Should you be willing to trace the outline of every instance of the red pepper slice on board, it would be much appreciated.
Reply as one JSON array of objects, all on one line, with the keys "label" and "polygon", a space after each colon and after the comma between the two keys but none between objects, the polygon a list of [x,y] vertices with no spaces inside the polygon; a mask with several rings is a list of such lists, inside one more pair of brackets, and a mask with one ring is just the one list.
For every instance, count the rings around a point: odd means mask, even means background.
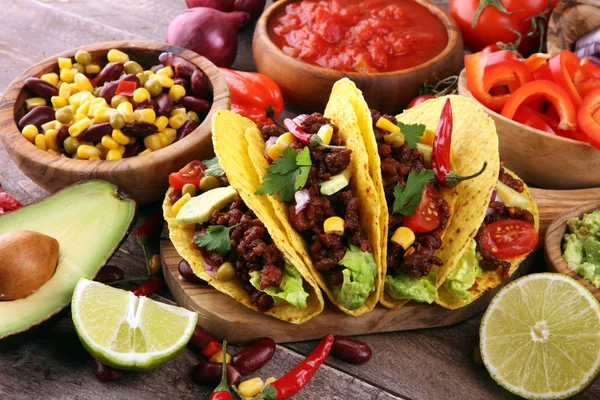
[{"label": "red pepper slice on board", "polygon": [[547,54],[541,53],[535,53],[530,56],[527,59],[523,60],[523,63],[532,73],[544,65],[548,61],[549,57]]},{"label": "red pepper slice on board", "polygon": [[135,82],[130,81],[120,80],[118,84],[116,89],[115,94],[119,95],[128,96],[128,97],[133,96],[133,94],[137,87],[137,83]]},{"label": "red pepper slice on board", "polygon": [[215,389],[211,395],[210,400],[232,400],[232,396],[228,386],[227,375],[227,368],[226,351],[227,343],[228,342],[224,341],[222,350],[223,354],[222,367],[222,373],[221,380],[219,384]]},{"label": "red pepper slice on board", "polygon": [[212,341],[202,349],[202,354],[208,358],[209,358],[223,350],[222,349],[222,347],[218,341]]},{"label": "red pepper slice on board", "polygon": [[532,128],[536,129],[552,134],[557,134],[552,128],[537,112],[527,106],[523,106],[518,109],[513,118],[513,120],[520,123],[528,126]]},{"label": "red pepper slice on board", "polygon": [[135,295],[139,297],[144,296],[149,296],[157,291],[163,286],[164,282],[162,279],[152,279],[147,281],[141,285],[135,288],[131,289],[131,292]]},{"label": "red pepper slice on board", "polygon": [[525,84],[512,93],[510,97],[502,109],[501,114],[507,118],[512,119],[519,108],[525,102],[536,99],[542,98],[552,103],[556,109],[560,117],[559,128],[565,130],[575,130],[577,127],[577,117],[575,108],[567,91],[555,82],[543,80],[536,80]]},{"label": "red pepper slice on board", "polygon": [[136,239],[142,248],[148,270],[149,275],[152,275],[147,248],[149,242],[154,239],[158,238],[164,224],[164,217],[161,209],[157,209],[151,214],[136,232]]},{"label": "red pepper slice on board", "polygon": [[597,149],[600,149],[600,124],[594,119],[594,115],[600,110],[600,87],[593,90],[586,95],[577,113],[577,120],[579,125],[579,129],[588,137],[588,142]]},{"label": "red pepper slice on board", "polygon": [[204,172],[205,167],[201,161],[195,160],[189,163],[179,171],[175,173],[171,173],[169,176],[169,183],[171,187],[177,190],[181,190],[186,183],[194,184],[198,189],[200,180],[204,177]]},{"label": "red pepper slice on board", "polygon": [[553,77],[553,80],[565,89],[571,98],[575,106],[580,106],[582,99],[577,90],[573,81],[574,76],[580,67],[580,59],[571,52],[567,50],[564,50],[551,58],[548,63]]},{"label": "red pepper slice on board", "polygon": [[0,214],[3,214],[5,212],[12,211],[17,209],[23,206],[20,202],[2,190],[1,186],[0,188]]},{"label": "red pepper slice on board", "polygon": [[313,135],[305,131],[304,129],[291,119],[288,118],[284,120],[284,125],[290,133],[305,145],[310,145],[310,141]]}]

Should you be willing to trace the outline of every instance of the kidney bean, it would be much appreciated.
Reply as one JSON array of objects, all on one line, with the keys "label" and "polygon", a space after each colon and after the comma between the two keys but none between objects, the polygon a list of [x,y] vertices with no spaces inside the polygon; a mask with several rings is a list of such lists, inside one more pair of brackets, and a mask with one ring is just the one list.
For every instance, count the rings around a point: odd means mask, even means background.
[{"label": "kidney bean", "polygon": [[131,157],[136,156],[142,151],[142,145],[141,141],[136,141],[135,143],[126,146],[126,149],[123,155],[123,158],[127,158]]},{"label": "kidney bean", "polygon": [[53,85],[41,79],[32,77],[26,79],[24,83],[24,87],[39,96],[49,101],[52,96],[58,96],[58,89]]},{"label": "kidney bean", "polygon": [[140,87],[140,81],[138,77],[134,74],[126,74],[128,75],[123,75],[119,80],[125,81],[134,82],[136,83],[137,87]]},{"label": "kidney bean", "polygon": [[158,107],[157,102],[153,99],[148,99],[136,105],[135,107],[136,111],[138,109],[152,109],[155,111],[156,111]]},{"label": "kidney bean", "polygon": [[190,79],[190,84],[192,92],[194,95],[204,99],[208,99],[210,95],[210,87],[209,80],[203,72],[197,69],[192,75]]},{"label": "kidney bean", "polygon": [[178,267],[179,272],[182,277],[188,281],[194,283],[201,283],[202,281],[199,277],[194,274],[192,269],[189,263],[184,259],[182,259],[179,264]]},{"label": "kidney bean", "polygon": [[199,97],[191,96],[183,96],[179,102],[189,111],[193,111],[200,115],[205,114],[210,110],[210,103],[206,100]]},{"label": "kidney bean", "polygon": [[173,100],[170,95],[164,93],[162,94],[161,94],[155,98],[157,105],[157,113],[162,116],[170,116],[170,114],[173,109]]},{"label": "kidney bean", "polygon": [[194,64],[180,56],[176,54],[168,52],[165,52],[159,55],[159,61],[166,66],[171,66],[174,70],[176,77],[180,77],[186,79],[190,79],[193,73],[197,68]]},{"label": "kidney bean", "polygon": [[364,363],[370,360],[372,356],[372,351],[368,345],[361,341],[344,336],[336,335],[331,350],[331,354],[340,359],[349,363],[360,364]]},{"label": "kidney bean", "polygon": [[159,65],[155,65],[151,68],[152,72],[156,72],[155,73],[159,70],[165,67],[163,64],[157,64]]},{"label": "kidney bean", "polygon": [[249,346],[243,349],[233,356],[232,361],[232,365],[237,368],[241,374],[246,374],[258,370],[268,362],[274,355],[276,348],[274,340],[268,337],[264,337],[257,340]]},{"label": "kidney bean", "polygon": [[122,132],[129,136],[140,137],[146,137],[157,132],[158,128],[154,124],[150,124],[145,122],[140,122],[136,121],[126,125],[122,128]]},{"label": "kidney bean", "polygon": [[183,86],[186,90],[187,93],[189,90],[189,83],[186,79],[179,77],[177,77],[173,79],[174,84],[177,85]]},{"label": "kidney bean", "polygon": [[188,120],[179,128],[177,137],[176,141],[178,141],[184,138],[194,131],[199,125],[198,121]]},{"label": "kidney bean", "polygon": [[105,82],[114,81],[118,79],[124,70],[124,64],[116,62],[109,63],[104,67],[93,81],[94,86],[99,86],[104,85]]},{"label": "kidney bean", "polygon": [[105,382],[114,381],[120,379],[122,375],[122,371],[117,370],[111,367],[105,365],[93,358],[92,363],[92,370],[94,374],[100,381]]},{"label": "kidney bean", "polygon": [[105,84],[104,85],[100,91],[99,96],[105,99],[108,104],[112,103],[111,102],[112,97],[115,95],[117,87],[119,82],[117,81],[112,81]]},{"label": "kidney bean", "polygon": [[89,142],[93,142],[101,140],[103,136],[112,134],[112,127],[109,122],[104,122],[106,123],[94,124],[89,127],[81,134],[81,138],[85,141]]},{"label": "kidney bean", "polygon": [[219,342],[218,338],[211,333],[200,326],[196,326],[196,327],[190,340],[187,345],[201,352],[209,343],[214,342]]},{"label": "kidney bean", "polygon": [[[192,371],[192,377],[195,382],[203,386],[216,387],[220,382],[222,370],[222,364],[214,362],[201,362],[195,366]],[[237,386],[241,380],[241,375],[237,369],[231,365],[227,365],[227,380],[229,386]]]},{"label": "kidney bean", "polygon": [[111,265],[105,265],[99,272],[94,280],[98,282],[105,283],[123,280],[125,276],[125,272],[121,268]]},{"label": "kidney bean", "polygon": [[69,137],[68,128],[67,126],[62,126],[58,129],[57,134],[57,139],[58,145],[60,148],[64,148],[64,142],[67,137]]},{"label": "kidney bean", "polygon": [[26,125],[34,125],[40,129],[42,124],[51,121],[55,119],[55,112],[52,107],[44,106],[39,106],[32,109],[19,120],[18,127],[21,131]]}]

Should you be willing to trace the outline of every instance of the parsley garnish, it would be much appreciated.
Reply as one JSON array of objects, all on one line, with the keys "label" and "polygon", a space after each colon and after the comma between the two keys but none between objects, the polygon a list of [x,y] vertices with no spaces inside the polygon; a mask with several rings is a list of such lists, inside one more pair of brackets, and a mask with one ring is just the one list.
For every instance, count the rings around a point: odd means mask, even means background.
[{"label": "parsley garnish", "polygon": [[393,205],[393,214],[411,215],[415,213],[415,208],[420,204],[425,187],[425,185],[431,181],[435,174],[433,170],[425,170],[421,171],[413,170],[408,176],[406,183],[406,185],[397,184],[394,190],[394,195],[395,199]]},{"label": "parsley garnish", "polygon": [[225,172],[222,168],[219,163],[219,159],[216,155],[214,158],[202,161],[203,164],[207,167],[204,173],[207,176],[211,176],[220,177],[225,176]]},{"label": "parsley garnish", "polygon": [[198,236],[194,239],[194,243],[200,247],[210,250],[215,250],[221,254],[228,254],[231,250],[231,243],[229,235],[231,230],[238,225],[227,227],[220,225],[210,225],[204,234]]},{"label": "parsley garnish", "polygon": [[423,135],[426,128],[424,124],[413,124],[407,125],[399,121],[398,120],[397,125],[401,130],[406,142],[410,148],[415,148],[420,139]]},{"label": "parsley garnish", "polygon": [[295,191],[303,187],[306,183],[310,170],[312,164],[308,147],[306,147],[299,153],[292,148],[288,147],[283,153],[282,157],[275,159],[271,165],[266,169],[266,173],[262,185],[254,194],[261,195],[269,194],[273,195],[279,192],[278,199],[281,202],[288,202],[293,198]]},{"label": "parsley garnish", "polygon": [[325,144],[320,136],[316,134],[315,134],[311,137],[310,142],[310,147],[319,147],[321,146],[325,148],[332,149],[344,149],[347,147],[345,146],[341,146],[331,145]]}]

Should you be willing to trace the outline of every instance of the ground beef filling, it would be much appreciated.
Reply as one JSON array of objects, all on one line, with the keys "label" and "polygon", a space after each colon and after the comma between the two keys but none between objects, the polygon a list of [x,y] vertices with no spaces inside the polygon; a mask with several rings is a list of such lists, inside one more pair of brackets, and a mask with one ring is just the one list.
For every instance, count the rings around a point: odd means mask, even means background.
[{"label": "ground beef filling", "polygon": [[499,176],[499,180],[506,185],[510,187],[516,191],[520,193],[522,193],[524,189],[524,185],[523,181],[514,177],[505,171],[505,170],[503,166],[501,166],[500,169]]},{"label": "ground beef filling", "polygon": [[[330,196],[325,196],[320,193],[319,183],[329,180],[334,175],[341,173],[349,166],[352,151],[348,149],[329,149],[319,150],[311,146],[309,149],[312,165],[305,188],[310,192],[310,201],[306,207],[301,213],[297,214],[295,210],[296,202],[292,201],[288,210],[289,221],[292,225],[303,237],[307,243],[310,255],[316,269],[322,272],[332,286],[343,284],[343,267],[338,265],[350,244],[357,246],[364,252],[371,251],[367,236],[360,222],[360,205],[349,186]],[[338,128],[327,118],[318,113],[309,114],[302,122],[301,126],[307,133],[316,134],[323,125],[328,124],[333,127],[332,145],[343,145],[342,141],[338,134]],[[324,233],[323,224],[326,219],[333,216],[339,216],[345,220],[345,230],[342,236]],[[264,125],[260,127],[264,139],[268,140],[271,136],[279,136],[286,132],[283,129],[274,125]],[[299,151],[306,147],[303,143],[297,142],[291,146]]]},{"label": "ground beef filling", "polygon": [[238,196],[233,202],[223,209],[214,211],[210,220],[204,224],[198,226],[194,237],[204,234],[210,225],[222,225],[228,227],[237,225],[230,233],[232,251],[224,255],[214,250],[209,250],[195,246],[202,254],[206,261],[216,269],[227,260],[235,266],[237,276],[242,285],[249,295],[252,303],[262,311],[266,311],[273,306],[273,299],[269,295],[254,288],[250,282],[250,272],[260,271],[260,288],[264,289],[269,286],[280,286],[283,276],[284,260],[279,250],[273,242],[262,222],[256,216]]},{"label": "ground beef filling", "polygon": [[[442,260],[435,256],[435,252],[442,246],[441,234],[445,228],[450,215],[446,201],[439,196],[434,200],[442,218],[440,225],[435,231],[415,234],[415,243],[406,251],[399,245],[391,241],[392,236],[397,228],[403,226],[403,215],[389,215],[388,234],[387,267],[392,269],[396,269],[410,274],[416,278],[428,275],[433,265],[442,266]],[[411,149],[407,143],[397,148],[393,148],[384,141],[384,136],[390,133],[377,127],[376,122],[383,117],[396,124],[396,117],[389,115],[381,115],[377,110],[371,110],[373,125],[381,163],[382,178],[388,209],[391,210],[394,202],[394,190],[398,183],[405,185],[409,173],[414,170],[426,170],[422,154],[416,149]]]}]

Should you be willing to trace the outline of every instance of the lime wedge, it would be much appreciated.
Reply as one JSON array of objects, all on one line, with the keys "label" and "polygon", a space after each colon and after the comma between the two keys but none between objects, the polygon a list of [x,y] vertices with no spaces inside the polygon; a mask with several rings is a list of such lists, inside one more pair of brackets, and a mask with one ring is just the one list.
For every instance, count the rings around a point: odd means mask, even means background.
[{"label": "lime wedge", "polygon": [[600,304],[588,290],[573,279],[561,274],[541,273],[523,277],[509,284],[494,297],[482,320],[480,332],[480,345],[483,362],[494,380],[512,393],[528,399],[562,399],[573,396],[582,391],[595,380],[600,370]]},{"label": "lime wedge", "polygon": [[154,368],[174,357],[188,342],[197,324],[197,314],[181,308],[156,302],[146,297],[138,297],[130,292],[118,289],[82,278],[76,286],[72,300],[72,318],[79,337],[83,345],[92,356],[107,365],[121,369],[136,369],[141,370]]}]

